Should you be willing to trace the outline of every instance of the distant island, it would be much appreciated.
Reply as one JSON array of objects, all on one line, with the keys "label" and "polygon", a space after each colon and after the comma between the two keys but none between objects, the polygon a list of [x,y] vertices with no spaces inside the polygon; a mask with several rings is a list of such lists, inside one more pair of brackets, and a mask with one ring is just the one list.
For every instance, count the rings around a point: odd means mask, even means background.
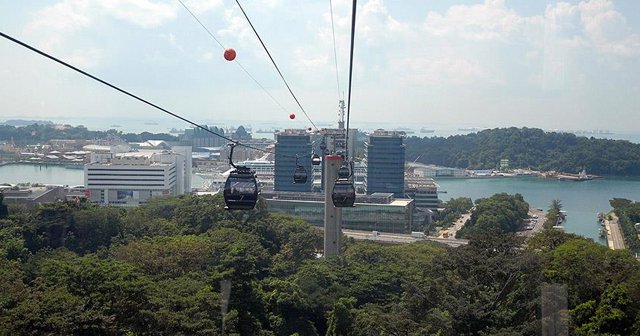
[{"label": "distant island", "polygon": [[501,159],[509,159],[509,168],[528,168],[538,170],[577,173],[585,169],[591,174],[615,176],[640,176],[640,144],[635,144],[625,140],[600,139],[592,137],[578,136],[572,133],[548,132],[534,128],[517,128],[513,127],[482,130],[476,133],[446,137],[410,137],[405,140],[407,161],[411,161],[467,169],[492,169],[497,168]]},{"label": "distant island", "polygon": [[26,126],[35,124],[44,125],[53,125],[53,122],[45,120],[33,120],[15,119],[11,119],[13,120],[9,120],[2,122],[0,122],[0,125],[5,125],[17,127]]},{"label": "distant island", "polygon": [[[65,139],[70,140],[106,138],[109,135],[116,135],[129,142],[139,142],[151,140],[178,141],[178,137],[170,134],[143,132],[138,134],[132,133],[124,133],[118,130],[113,129],[105,131],[92,131],[81,125],[79,126],[64,125],[63,127],[55,125],[51,123],[46,124],[35,123],[24,126],[0,125],[0,141],[12,141],[18,145],[29,145],[46,142],[52,139]],[[120,125],[111,125],[113,127]]]}]

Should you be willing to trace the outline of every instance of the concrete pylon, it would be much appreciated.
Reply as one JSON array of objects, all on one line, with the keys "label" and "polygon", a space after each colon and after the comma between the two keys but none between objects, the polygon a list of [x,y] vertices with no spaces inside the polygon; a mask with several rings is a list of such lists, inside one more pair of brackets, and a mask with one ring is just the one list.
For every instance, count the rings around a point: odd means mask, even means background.
[{"label": "concrete pylon", "polygon": [[338,169],[341,167],[343,159],[341,155],[326,155],[323,160],[325,205],[324,212],[324,257],[339,256],[342,244],[342,209],[334,206],[332,199],[332,192],[334,184],[337,178]]}]

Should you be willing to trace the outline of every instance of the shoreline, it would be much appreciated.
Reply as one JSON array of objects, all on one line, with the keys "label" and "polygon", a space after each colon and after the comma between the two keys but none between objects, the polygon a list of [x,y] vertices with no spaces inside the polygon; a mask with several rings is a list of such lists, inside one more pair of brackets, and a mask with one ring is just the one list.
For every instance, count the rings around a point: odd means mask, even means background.
[{"label": "shoreline", "polygon": [[76,163],[54,162],[42,162],[24,161],[23,160],[19,161],[0,162],[0,167],[4,166],[15,165],[22,165],[43,166],[45,167],[50,166],[60,166],[66,169],[80,169],[84,169],[84,163]]}]

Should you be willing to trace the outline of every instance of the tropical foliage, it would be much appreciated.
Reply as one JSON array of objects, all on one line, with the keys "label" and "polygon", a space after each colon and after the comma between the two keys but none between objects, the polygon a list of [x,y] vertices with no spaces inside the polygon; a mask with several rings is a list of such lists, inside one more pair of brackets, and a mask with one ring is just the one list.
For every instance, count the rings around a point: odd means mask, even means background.
[{"label": "tropical foliage", "polygon": [[[341,256],[327,259],[316,257],[322,245],[321,231],[296,218],[266,213],[263,206],[252,212],[231,212],[224,210],[220,196],[158,198],[137,209],[100,208],[87,203],[56,203],[29,209],[10,207],[8,216],[0,221],[0,335],[220,335],[420,335],[541,335],[541,292],[546,283],[565,284],[571,335],[640,335],[640,264],[625,251],[613,251],[591,241],[561,232],[544,231],[526,242],[510,233],[501,234],[496,228],[508,231],[527,208],[521,197],[502,194],[476,202],[473,237],[469,245],[457,248],[424,242],[396,246],[347,240]],[[490,226],[492,234],[479,230]],[[229,293],[228,306],[222,302]]]},{"label": "tropical foliage", "polygon": [[639,233],[635,226],[636,223],[640,223],[640,202],[635,202],[630,200],[619,198],[615,198],[609,201],[611,205],[614,209],[614,211],[618,218],[621,230],[624,236],[625,245],[631,252],[640,254],[640,240]]},{"label": "tropical foliage", "polygon": [[178,138],[169,134],[144,132],[139,134],[131,133],[126,133],[113,129],[106,131],[93,131],[89,130],[84,126],[75,126],[66,125],[63,127],[57,127],[51,124],[32,124],[34,125],[16,127],[8,125],[0,125],[0,141],[14,141],[18,146],[41,144],[53,139],[86,140],[104,138],[110,135],[117,135],[130,142],[140,142],[150,140],[178,141]]},{"label": "tropical foliage", "polygon": [[438,215],[438,220],[433,223],[434,224],[429,225],[425,231],[430,231],[434,227],[438,227],[447,228],[449,227],[462,216],[462,214],[469,212],[473,206],[473,202],[471,198],[463,197],[458,198],[453,198],[441,204],[440,207],[444,208],[444,210],[440,211]]},{"label": "tropical foliage", "polygon": [[635,144],[628,141],[588,138],[569,133],[547,132],[540,129],[511,127],[491,129],[465,135],[451,136],[447,138],[438,137],[424,138],[412,137],[405,139],[407,160],[416,160],[423,163],[470,169],[492,169],[497,168],[501,159],[509,159],[510,168],[528,168],[548,171],[552,170],[573,173],[586,169],[590,173],[602,175],[617,175],[636,176],[640,175],[640,144]]},{"label": "tropical foliage", "polygon": [[470,217],[463,228],[457,232],[457,237],[471,238],[475,235],[512,233],[517,231],[523,222],[523,219],[528,218],[529,205],[524,200],[521,194],[510,195],[505,193],[500,193],[487,198],[479,199],[475,201],[475,208]]}]

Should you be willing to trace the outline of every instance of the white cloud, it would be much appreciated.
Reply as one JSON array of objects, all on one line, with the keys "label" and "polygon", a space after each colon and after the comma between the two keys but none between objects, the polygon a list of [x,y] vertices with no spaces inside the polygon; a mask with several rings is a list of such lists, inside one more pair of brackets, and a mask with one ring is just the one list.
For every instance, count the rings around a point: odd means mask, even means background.
[{"label": "white cloud", "polygon": [[427,16],[425,23],[425,27],[426,31],[436,36],[443,36],[454,35],[473,40],[492,40],[505,39],[511,34],[520,31],[524,28],[523,25],[535,23],[536,19],[523,17],[516,14],[513,10],[509,9],[505,6],[504,0],[486,0],[483,4],[471,5],[457,5],[450,7],[444,15],[434,12],[430,12]]},{"label": "white cloud", "polygon": [[91,68],[99,64],[103,56],[102,50],[95,48],[90,48],[86,49],[77,49],[70,52],[64,59],[68,62],[82,69],[86,69]]},{"label": "white cloud", "polygon": [[[82,49],[75,49],[69,45],[74,33],[91,30],[95,31],[99,30],[101,24],[110,24],[109,19],[126,22],[144,29],[160,26],[175,19],[183,8],[175,1],[131,0],[63,0],[56,3],[42,8],[34,13],[25,27],[26,32],[34,36],[39,41],[38,46],[48,51],[55,51],[66,59],[76,61],[83,67],[89,67],[96,66],[103,57],[97,57],[100,53],[96,47],[89,46]],[[222,5],[222,0],[186,0],[185,3],[194,13],[199,14],[218,8]],[[167,40],[170,45],[182,50],[181,46],[177,43],[174,34],[167,34]]]},{"label": "white cloud", "polygon": [[581,13],[581,18],[586,34],[591,40],[596,48],[603,53],[627,57],[640,55],[640,36],[631,32],[625,18],[620,12],[616,11],[611,1],[603,0],[594,0],[587,2],[581,2],[578,6]]},{"label": "white cloud", "polygon": [[235,9],[229,9],[224,11],[224,19],[227,23],[226,27],[217,31],[217,35],[228,39],[232,38],[240,44],[238,45],[246,47],[253,45],[253,33],[249,25],[246,20],[239,11]]},{"label": "white cloud", "polygon": [[217,8],[223,5],[222,0],[188,0],[184,1],[187,7],[195,14],[201,14],[206,12]]},{"label": "white cloud", "polygon": [[54,5],[43,8],[34,14],[34,20],[28,24],[27,29],[31,31],[40,30],[70,31],[82,27],[86,27],[90,25],[92,21],[89,16],[89,12],[90,4],[88,0],[65,0]]},{"label": "white cloud", "polygon": [[[126,21],[144,28],[157,26],[175,18],[179,9],[177,3],[145,0],[65,0],[43,8],[35,13],[32,20],[27,25],[28,31],[51,30],[61,33],[73,31],[77,29],[90,27],[94,22],[96,18],[104,15]],[[189,0],[186,5],[192,5],[194,11],[200,12],[214,8],[220,4],[220,0]]]},{"label": "white cloud", "polygon": [[113,16],[144,28],[157,26],[175,18],[177,14],[177,6],[173,3],[169,4],[165,2],[157,2],[146,0],[102,0],[97,2],[98,6],[102,8],[109,14]]},{"label": "white cloud", "polygon": [[613,2],[608,0],[592,0],[581,2],[575,5],[563,2],[547,6],[545,13],[545,28],[553,33],[559,43],[565,46],[594,48],[599,53],[607,56],[630,57],[640,55],[640,36],[631,30],[624,15],[615,9]]},{"label": "white cloud", "polygon": [[78,29],[89,27],[92,23],[89,10],[91,5],[88,0],[65,0],[54,5],[46,7],[38,11],[33,15],[33,19],[27,24],[26,29],[27,32],[41,36],[41,46],[46,50],[51,50],[60,44],[62,39],[61,34],[72,32]]},{"label": "white cloud", "polygon": [[[370,0],[362,6],[359,10],[358,16],[356,20],[356,35],[360,38],[365,40],[368,45],[377,46],[385,43],[385,42],[399,37],[407,32],[408,27],[390,15],[382,0]],[[350,32],[350,15],[347,18],[347,32]]]}]

